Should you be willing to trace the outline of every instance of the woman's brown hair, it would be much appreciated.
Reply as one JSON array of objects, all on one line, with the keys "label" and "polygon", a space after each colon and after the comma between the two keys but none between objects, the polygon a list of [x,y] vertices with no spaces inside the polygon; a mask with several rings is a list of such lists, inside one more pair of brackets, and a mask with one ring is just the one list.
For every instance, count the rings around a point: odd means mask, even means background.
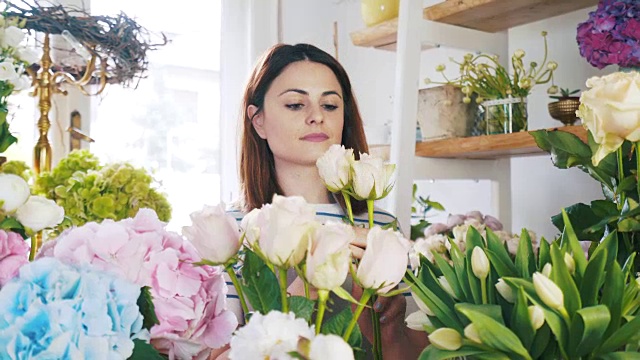
[{"label": "woman's brown hair", "polygon": [[[252,121],[247,112],[248,105],[253,105],[258,108],[256,115],[263,110],[265,96],[271,84],[289,64],[299,61],[309,61],[325,65],[331,69],[340,84],[344,101],[344,124],[342,138],[342,145],[353,150],[357,159],[360,153],[368,152],[363,124],[347,73],[338,61],[329,54],[311,44],[298,44],[294,45],[278,44],[269,49],[259,60],[252,73],[244,92],[241,114],[242,124],[242,131],[240,165],[240,178],[243,207],[246,212],[271,202],[274,194],[282,194],[282,190],[277,182],[273,155],[266,141],[259,136],[252,125]],[[366,202],[352,201],[353,213],[363,213],[366,209]],[[336,196],[336,200],[340,203],[341,207],[345,209],[344,198]]]}]

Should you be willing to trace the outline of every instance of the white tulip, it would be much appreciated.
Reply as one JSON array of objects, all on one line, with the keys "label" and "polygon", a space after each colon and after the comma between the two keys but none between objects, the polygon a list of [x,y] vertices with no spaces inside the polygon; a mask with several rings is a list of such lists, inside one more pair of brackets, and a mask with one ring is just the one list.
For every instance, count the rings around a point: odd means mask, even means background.
[{"label": "white tulip", "polygon": [[281,268],[288,268],[299,264],[304,258],[311,236],[319,224],[315,220],[315,208],[307,203],[302,197],[297,196],[287,197],[275,195],[271,204],[265,205],[259,213],[257,221],[260,228],[259,248],[268,260],[273,264]]},{"label": "white tulip", "polygon": [[315,232],[307,255],[306,266],[306,278],[316,289],[331,290],[341,286],[344,282],[347,276],[351,259],[351,252],[349,248],[349,244],[356,239],[356,234],[352,227],[343,223],[333,222],[328,222],[323,225],[318,227]]},{"label": "white tulip", "polygon": [[4,35],[2,38],[2,47],[11,47],[16,48],[23,40],[26,34],[19,28],[14,26],[10,26],[4,29]]},{"label": "white tulip", "polygon": [[431,344],[440,349],[445,350],[454,351],[459,349],[462,345],[462,338],[460,334],[455,330],[451,328],[439,328],[429,335],[428,338]]},{"label": "white tulip", "polygon": [[239,240],[240,232],[235,218],[227,214],[222,203],[217,206],[209,206],[205,205],[202,210],[194,212],[190,214],[192,225],[183,227],[182,232],[185,237],[193,244],[198,251],[201,257],[216,264],[224,264],[236,255],[241,245]]},{"label": "white tulip", "polygon": [[318,334],[311,342],[309,356],[309,360],[341,359],[348,360],[354,359],[354,355],[351,346],[340,337],[333,334],[328,335]]},{"label": "white tulip", "polygon": [[473,323],[471,323],[464,328],[464,333],[465,337],[477,343],[482,343],[476,327]]},{"label": "white tulip", "polygon": [[477,246],[473,248],[471,259],[471,264],[472,270],[474,274],[477,278],[482,280],[487,278],[490,270],[490,264],[485,252],[481,247]]},{"label": "white tulip", "polygon": [[352,164],[353,178],[353,189],[357,198],[361,199],[376,200],[385,196],[389,189],[390,185],[390,181],[395,168],[395,164],[384,164],[383,159],[366,154],[360,154],[360,159],[356,161]]},{"label": "white tulip", "polygon": [[576,266],[574,258],[568,253],[565,253],[564,256],[564,261],[567,268],[572,275],[576,272],[575,271]]},{"label": "white tulip", "polygon": [[427,314],[421,311],[416,311],[407,316],[405,322],[407,327],[413,330],[420,331],[428,331],[428,329],[432,329],[434,327],[432,323],[428,317]]},{"label": "white tulip", "polygon": [[413,290],[411,290],[412,300],[413,298],[420,311],[421,311],[430,316],[435,316],[435,313],[417,296]]},{"label": "white tulip", "polygon": [[559,311],[564,308],[564,298],[562,290],[551,280],[545,276],[537,272],[533,274],[533,283],[537,294],[545,304],[551,308]]},{"label": "white tulip", "polygon": [[357,278],[364,288],[371,289],[378,289],[377,292],[383,294],[387,292],[398,284],[402,279],[407,269],[408,261],[408,253],[411,247],[410,241],[403,237],[401,233],[389,229],[385,230],[377,226],[369,230],[367,237],[367,245],[357,271]]},{"label": "white tulip", "polygon": [[512,288],[511,288],[501,277],[495,285],[496,288],[498,292],[504,299],[510,303],[514,303],[516,299],[516,296]]},{"label": "white tulip", "polygon": [[22,177],[12,174],[0,174],[0,210],[6,213],[11,213],[26,202],[30,195],[30,189],[28,184]]},{"label": "white tulip", "polygon": [[30,196],[26,202],[16,210],[16,219],[24,226],[35,232],[48,228],[54,227],[62,222],[64,218],[64,210],[61,206],[57,205],[54,201],[41,196]]},{"label": "white tulip", "polygon": [[327,152],[320,157],[316,162],[317,167],[321,178],[328,189],[332,192],[338,192],[346,188],[351,183],[351,168],[352,164],[355,160],[354,158],[353,149],[347,149],[342,145],[333,144]]},{"label": "white tulip", "polygon": [[457,298],[451,286],[448,282],[448,280],[444,277],[446,276],[441,276],[437,278],[439,279],[438,280],[440,284],[440,285],[449,295],[455,299],[457,299]]},{"label": "white tulip", "polygon": [[531,321],[534,330],[538,330],[544,324],[545,320],[543,309],[539,306],[537,305],[533,305],[528,307],[528,311]]},{"label": "white tulip", "polygon": [[543,266],[542,273],[542,274],[548,278],[550,277],[552,269],[552,267],[551,263],[547,263]]}]

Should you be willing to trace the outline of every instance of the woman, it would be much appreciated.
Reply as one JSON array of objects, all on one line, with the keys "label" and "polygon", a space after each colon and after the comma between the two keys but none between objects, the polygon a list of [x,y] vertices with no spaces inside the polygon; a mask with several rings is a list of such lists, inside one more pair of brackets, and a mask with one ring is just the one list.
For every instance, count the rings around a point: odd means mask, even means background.
[{"label": "woman", "polygon": [[[353,149],[356,156],[368,151],[361,118],[348,76],[342,66],[329,54],[311,45],[305,44],[290,45],[278,44],[267,51],[260,60],[252,73],[245,91],[242,112],[243,123],[240,164],[240,175],[242,198],[241,210],[237,213],[239,221],[243,214],[270,202],[275,194],[304,197],[308,203],[317,204],[317,216],[321,221],[333,217],[344,217],[344,200],[331,194],[321,180],[315,161],[325,153],[332,144],[340,144]],[[415,359],[426,345],[426,333],[409,330],[404,323],[406,301],[402,295],[391,298],[379,298],[373,309],[380,314],[384,359]],[[361,235],[351,246],[354,257],[361,258],[366,246],[366,229],[358,228]],[[364,335],[369,340],[373,339],[369,315],[361,316],[359,324]],[[353,202],[354,213],[363,214],[355,222],[366,222],[366,204],[362,202]],[[390,214],[378,211],[376,215],[379,224],[391,222],[393,218]],[[294,294],[301,291],[300,281],[295,280],[288,290]],[[354,285],[353,292],[356,298],[360,297],[361,289]]]}]

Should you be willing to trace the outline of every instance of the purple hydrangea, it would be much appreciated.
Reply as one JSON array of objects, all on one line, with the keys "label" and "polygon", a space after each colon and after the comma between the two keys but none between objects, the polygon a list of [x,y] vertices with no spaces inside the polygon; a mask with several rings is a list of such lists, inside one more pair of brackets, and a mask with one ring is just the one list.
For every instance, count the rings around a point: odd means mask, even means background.
[{"label": "purple hydrangea", "polygon": [[581,55],[592,65],[600,69],[613,64],[623,67],[640,67],[640,0],[601,0],[596,10],[590,13],[588,20],[578,25],[576,38],[578,43]]}]

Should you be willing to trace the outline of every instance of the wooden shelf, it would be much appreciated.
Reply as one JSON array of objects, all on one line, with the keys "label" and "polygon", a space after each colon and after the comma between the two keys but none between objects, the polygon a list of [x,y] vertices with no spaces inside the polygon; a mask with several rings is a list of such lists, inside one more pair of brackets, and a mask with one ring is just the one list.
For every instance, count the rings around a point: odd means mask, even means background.
[{"label": "wooden shelf", "polygon": [[[443,2],[423,9],[423,17],[428,20],[489,32],[499,32],[517,26],[597,5],[598,0],[447,0]],[[395,44],[397,40],[397,28],[398,22],[397,18],[354,32],[350,34],[353,44],[357,46],[379,48],[389,50],[395,50]],[[423,49],[430,48],[430,45],[423,45]]]},{"label": "wooden shelf", "polygon": [[[527,132],[521,132],[517,133],[479,136],[460,138],[453,138],[416,143],[416,156],[439,158],[493,159],[518,156],[537,155],[546,154],[536,144],[533,137]],[[548,129],[552,130],[565,131],[576,135],[586,142],[587,140],[587,132],[582,125],[577,125]]]}]

